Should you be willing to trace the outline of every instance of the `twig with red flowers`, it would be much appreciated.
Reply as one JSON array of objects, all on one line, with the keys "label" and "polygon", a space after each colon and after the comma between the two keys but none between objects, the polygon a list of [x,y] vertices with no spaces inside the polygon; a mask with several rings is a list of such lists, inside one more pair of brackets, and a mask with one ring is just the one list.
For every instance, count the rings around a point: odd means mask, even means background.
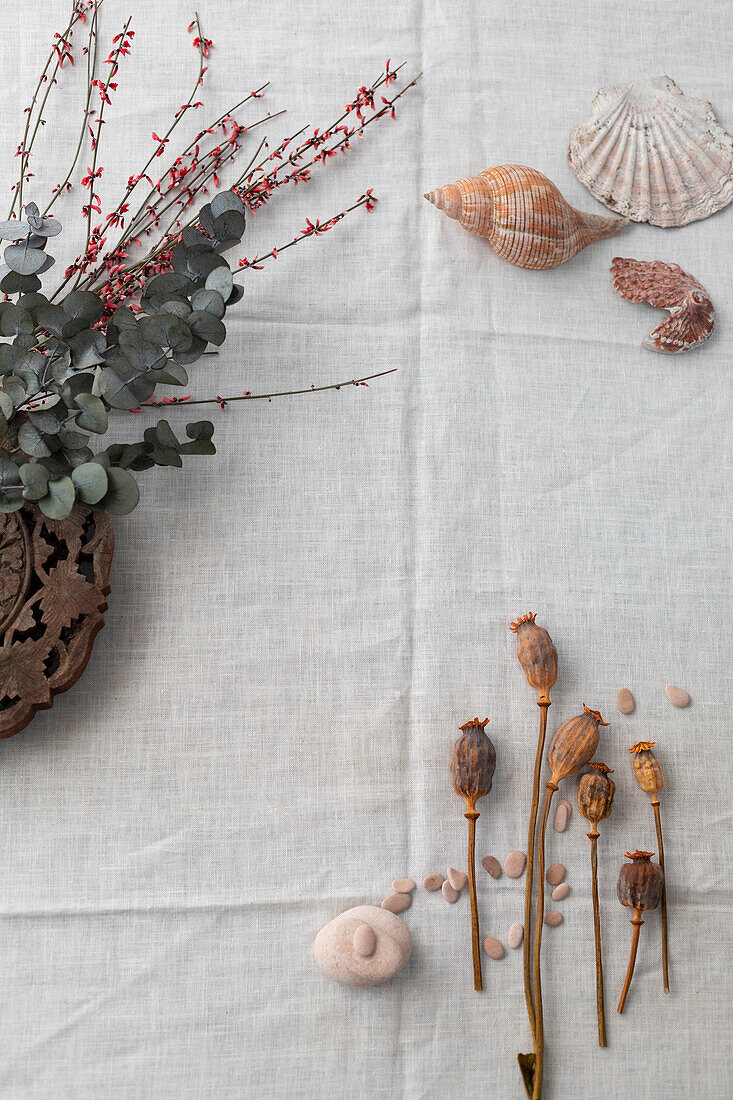
[{"label": "twig with red flowers", "polygon": [[[20,158],[20,170],[18,182],[13,187],[13,199],[7,218],[12,218],[17,202],[19,210],[22,214],[23,184],[28,177],[27,170],[34,142],[40,126],[44,123],[43,114],[51,89],[56,83],[56,76],[67,60],[73,65],[74,61],[70,41],[75,23],[86,21],[85,8],[80,4],[75,3],[69,23],[63,32],[54,34],[55,41],[40,77],[30,105],[25,109],[26,121],[22,140],[15,155]],[[31,121],[41,90],[45,84],[46,89],[39,107],[34,129],[30,133]],[[49,69],[55,57],[56,61],[49,79]]]},{"label": "twig with red flowers", "polygon": [[206,404],[218,404],[222,410],[230,403],[237,401],[271,399],[279,397],[300,395],[340,389],[349,386],[368,386],[368,381],[396,372],[398,368],[392,368],[371,375],[317,387],[313,385],[307,388],[287,391],[283,391],[261,394],[254,394],[247,392],[239,395],[201,399],[191,399],[190,396],[164,398],[160,401],[152,400],[143,403],[139,408],[156,407],[168,407],[179,404],[184,404],[188,407]]}]

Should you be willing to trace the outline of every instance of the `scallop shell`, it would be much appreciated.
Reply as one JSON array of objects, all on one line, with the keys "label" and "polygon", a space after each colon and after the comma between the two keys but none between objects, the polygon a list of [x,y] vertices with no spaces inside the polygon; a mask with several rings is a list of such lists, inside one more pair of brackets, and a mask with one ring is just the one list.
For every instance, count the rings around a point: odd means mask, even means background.
[{"label": "scallop shell", "polygon": [[532,269],[550,269],[566,262],[588,245],[603,238],[615,236],[627,225],[629,220],[582,213],[568,203],[554,184],[535,169],[511,164],[491,168],[428,193],[423,196],[470,232],[488,239],[498,256],[520,267]]},{"label": "scallop shell", "polygon": [[626,299],[635,302],[647,302],[654,306],[669,310],[669,316],[648,335],[641,345],[647,349],[668,354],[675,354],[698,346],[707,340],[714,327],[715,313],[711,300],[702,284],[675,264],[658,261],[638,261],[633,259],[613,258],[611,269],[613,287]]},{"label": "scallop shell", "polygon": [[592,103],[592,116],[572,132],[568,156],[578,180],[605,206],[631,219],[663,227],[680,226],[709,216],[733,201],[733,138],[718,123],[710,103],[686,96],[669,77],[663,76],[634,83],[609,85],[599,91]]}]

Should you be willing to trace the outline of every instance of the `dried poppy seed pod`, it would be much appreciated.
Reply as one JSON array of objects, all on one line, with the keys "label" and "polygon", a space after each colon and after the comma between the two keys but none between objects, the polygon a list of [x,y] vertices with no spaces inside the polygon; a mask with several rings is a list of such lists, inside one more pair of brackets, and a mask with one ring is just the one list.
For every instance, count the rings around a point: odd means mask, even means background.
[{"label": "dried poppy seed pod", "polygon": [[555,791],[560,780],[573,776],[592,759],[599,742],[599,725],[607,726],[599,712],[589,708],[584,704],[582,714],[572,718],[559,728],[554,737],[548,753],[548,763],[552,773],[551,779],[546,785]]},{"label": "dried poppy seed pod", "polygon": [[654,853],[637,850],[633,853],[625,852],[626,857],[632,860],[633,863],[622,865],[617,884],[617,896],[622,905],[641,910],[652,910],[657,907],[661,899],[664,880],[664,873],[659,865],[650,861]]},{"label": "dried poppy seed pod", "polygon": [[462,736],[456,741],[451,768],[455,792],[466,800],[469,811],[475,811],[476,801],[490,792],[496,763],[496,754],[494,746],[485,731],[488,719],[482,721],[476,719],[461,726]]},{"label": "dried poppy seed pod", "polygon": [[541,699],[549,701],[549,694],[556,681],[558,672],[558,662],[557,651],[547,630],[537,625],[535,621],[536,613],[528,613],[511,624],[510,628],[517,636],[517,656],[524,671],[528,682],[538,693]]},{"label": "dried poppy seed pod", "polygon": [[640,741],[628,750],[632,755],[632,764],[636,780],[641,788],[652,796],[652,801],[655,801],[654,797],[664,786],[664,777],[661,765],[651,750],[657,742],[650,742]]},{"label": "dried poppy seed pod", "polygon": [[593,832],[597,832],[595,828],[599,822],[611,814],[616,787],[614,783],[608,776],[613,772],[603,763],[590,763],[592,771],[583,775],[580,780],[578,790],[578,805],[580,813],[593,824]]}]

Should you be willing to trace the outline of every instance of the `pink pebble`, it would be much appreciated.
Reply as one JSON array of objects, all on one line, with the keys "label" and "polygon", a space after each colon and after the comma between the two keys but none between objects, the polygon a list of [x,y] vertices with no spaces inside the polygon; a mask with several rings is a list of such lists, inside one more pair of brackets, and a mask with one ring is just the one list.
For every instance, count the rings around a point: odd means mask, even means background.
[{"label": "pink pebble", "polygon": [[411,898],[409,894],[401,893],[393,893],[386,898],[382,903],[381,907],[395,914],[402,912],[410,906],[411,902]]},{"label": "pink pebble", "polygon": [[690,701],[690,695],[682,689],[673,685],[667,685],[665,689],[665,694],[672,705],[679,708],[683,708],[689,705]]},{"label": "pink pebble", "polygon": [[564,832],[566,828],[572,812],[570,804],[566,799],[560,799],[558,803],[554,819],[554,830],[560,833]]},{"label": "pink pebble", "polygon": [[485,869],[493,878],[497,879],[502,875],[501,866],[496,858],[492,856],[485,856],[482,860],[482,864]]},{"label": "pink pebble", "polygon": [[460,891],[466,885],[468,878],[467,874],[459,871],[452,867],[447,868],[447,877],[448,881],[455,890]]},{"label": "pink pebble", "polygon": [[416,884],[411,878],[399,878],[392,881],[392,889],[397,893],[408,894],[416,888]]},{"label": "pink pebble", "polygon": [[440,889],[445,881],[443,875],[439,873],[429,873],[423,880],[423,887],[430,892],[434,892]]},{"label": "pink pebble", "polygon": [[563,921],[563,915],[557,911],[549,911],[544,917],[544,923],[551,927],[558,927]]},{"label": "pink pebble", "polygon": [[489,957],[496,960],[501,959],[504,955],[504,948],[500,941],[492,937],[486,937],[483,942],[483,946],[485,951]]},{"label": "pink pebble", "polygon": [[512,878],[517,878],[521,876],[524,871],[526,860],[525,852],[519,851],[512,851],[507,856],[504,862],[504,870],[507,875]]},{"label": "pink pebble", "polygon": [[568,895],[570,888],[567,882],[562,882],[554,888],[551,895],[552,899],[558,901],[563,899]]},{"label": "pink pebble", "polygon": [[508,933],[508,943],[511,948],[514,949],[518,948],[522,943],[524,932],[524,926],[520,923],[515,923],[510,926]]},{"label": "pink pebble", "polygon": [[633,695],[628,688],[623,688],[618,691],[617,698],[617,705],[618,709],[622,714],[627,715],[631,714],[635,708],[635,701]]},{"label": "pink pebble", "polygon": [[458,900],[459,892],[451,886],[450,882],[446,880],[442,883],[441,891],[444,899],[452,904]]},{"label": "pink pebble", "polygon": [[562,882],[564,880],[566,873],[566,868],[561,864],[554,864],[546,871],[546,879],[549,884],[555,886]]}]

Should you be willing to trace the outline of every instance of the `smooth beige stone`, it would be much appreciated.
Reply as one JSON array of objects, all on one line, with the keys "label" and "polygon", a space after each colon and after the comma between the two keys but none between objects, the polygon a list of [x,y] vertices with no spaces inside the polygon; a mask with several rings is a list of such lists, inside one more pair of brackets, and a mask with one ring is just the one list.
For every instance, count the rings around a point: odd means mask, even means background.
[{"label": "smooth beige stone", "polygon": [[449,881],[445,880],[442,885],[441,889],[443,897],[452,904],[458,901],[459,893],[453,886],[452,887]]},{"label": "smooth beige stone", "polygon": [[544,923],[551,927],[558,927],[563,921],[563,915],[557,911],[549,911],[544,917]]},{"label": "smooth beige stone", "polygon": [[493,878],[498,879],[502,874],[501,866],[496,858],[492,856],[485,856],[482,860],[482,864],[485,869]]},{"label": "smooth beige stone", "polygon": [[353,937],[353,947],[355,952],[359,955],[365,958],[371,957],[375,953],[377,943],[376,934],[371,926],[365,923],[359,926],[356,930]]},{"label": "smooth beige stone", "polygon": [[566,869],[563,865],[558,863],[551,866],[546,873],[546,880],[549,884],[554,886],[562,882],[566,874]]},{"label": "smooth beige stone", "polygon": [[515,949],[521,945],[524,934],[523,924],[519,923],[515,923],[510,926],[508,933],[507,941],[510,948]]},{"label": "smooth beige stone", "polygon": [[560,799],[557,806],[554,819],[554,830],[560,833],[564,832],[569,821],[572,811],[571,804],[565,799]]},{"label": "smooth beige stone", "polygon": [[554,888],[551,895],[552,899],[558,901],[564,899],[568,894],[570,890],[569,884],[566,882],[562,882]]},{"label": "smooth beige stone", "polygon": [[493,937],[486,937],[483,942],[483,946],[486,953],[491,958],[496,960],[501,959],[504,955],[504,948],[500,941]]},{"label": "smooth beige stone", "polygon": [[468,880],[467,874],[459,871],[452,867],[447,868],[447,880],[455,890],[460,891],[466,884]]},{"label": "smooth beige stone", "polygon": [[618,709],[622,714],[627,715],[631,714],[635,708],[635,703],[634,696],[628,688],[623,688],[618,691],[617,698],[617,705]]},{"label": "smooth beige stone", "polygon": [[383,900],[381,907],[395,914],[402,912],[408,908],[411,904],[411,895],[404,893],[393,893]]},{"label": "smooth beige stone", "polygon": [[423,886],[427,891],[432,892],[439,890],[442,886],[445,880],[443,875],[437,872],[428,874],[423,880]]},{"label": "smooth beige stone", "polygon": [[392,888],[394,892],[398,893],[409,894],[417,887],[415,881],[409,878],[399,878],[392,881]]},{"label": "smooth beige stone", "polygon": [[526,862],[526,857],[524,852],[517,850],[509,853],[504,862],[504,870],[507,875],[512,878],[517,878],[521,876],[524,871]]},{"label": "smooth beige stone", "polygon": [[[406,964],[411,954],[412,942],[409,930],[399,917],[382,908],[374,906],[357,906],[342,913],[320,930],[314,941],[313,952],[316,963],[327,976],[345,986],[354,987],[376,986],[396,975]],[[363,926],[367,925],[373,930],[376,940],[375,949],[371,956],[363,957],[354,949],[354,938],[358,931],[360,941],[365,937]]]},{"label": "smooth beige stone", "polygon": [[667,685],[665,689],[665,693],[669,701],[676,707],[683,708],[689,705],[690,701],[690,695],[682,689],[673,685]]}]

